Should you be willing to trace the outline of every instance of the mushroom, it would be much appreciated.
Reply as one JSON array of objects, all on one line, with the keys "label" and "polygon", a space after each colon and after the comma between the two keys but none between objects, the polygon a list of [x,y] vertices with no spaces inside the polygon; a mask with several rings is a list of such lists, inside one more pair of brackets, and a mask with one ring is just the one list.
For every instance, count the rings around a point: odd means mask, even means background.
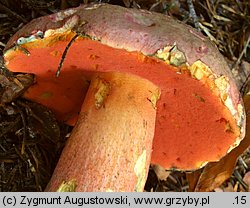
[{"label": "mushroom", "polygon": [[[217,161],[239,144],[245,134],[245,114],[241,99],[229,69],[223,57],[211,42],[193,29],[162,14],[105,4],[94,4],[66,10],[33,20],[14,35],[7,44],[4,52],[5,64],[11,71],[36,74],[36,83],[23,95],[27,98],[47,106],[53,110],[59,120],[74,124],[78,120],[71,136],[65,147],[47,190],[108,191],[142,191],[149,163],[159,165],[166,169],[194,170],[202,167],[211,161]],[[59,75],[58,66],[61,70]]]}]

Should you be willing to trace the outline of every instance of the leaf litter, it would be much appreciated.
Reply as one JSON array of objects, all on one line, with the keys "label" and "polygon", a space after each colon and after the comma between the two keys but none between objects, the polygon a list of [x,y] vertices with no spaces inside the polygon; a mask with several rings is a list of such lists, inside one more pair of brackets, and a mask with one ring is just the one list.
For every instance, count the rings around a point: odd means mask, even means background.
[{"label": "leaf litter", "polygon": [[[248,0],[207,0],[203,1],[179,0],[62,0],[43,0],[39,1],[31,0],[0,0],[0,56],[2,55],[2,51],[9,38],[25,24],[35,18],[48,14],[54,13],[60,10],[88,3],[110,3],[132,8],[144,9],[169,15],[181,21],[194,27],[210,38],[225,57],[232,71],[239,89],[245,97],[244,101],[247,109],[247,136],[238,147],[218,162],[210,163],[203,168],[193,172],[183,172],[175,170],[166,170],[153,166],[150,169],[144,191],[249,191],[250,183],[250,161],[249,136],[250,96],[246,95],[250,88],[250,43],[250,4]],[[30,85],[33,81],[32,75],[18,74],[12,74],[5,69],[0,59],[0,146],[0,191],[43,191],[50,178],[66,139],[72,128],[56,121],[53,114],[46,108],[38,104],[22,99],[21,95]]]}]

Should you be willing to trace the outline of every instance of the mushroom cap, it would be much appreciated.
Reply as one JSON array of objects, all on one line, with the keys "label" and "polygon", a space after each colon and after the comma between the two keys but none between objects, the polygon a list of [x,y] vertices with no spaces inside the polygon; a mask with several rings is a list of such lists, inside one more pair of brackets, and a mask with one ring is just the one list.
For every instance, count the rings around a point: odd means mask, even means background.
[{"label": "mushroom cap", "polygon": [[[36,19],[27,24],[12,37],[7,44],[4,53],[6,67],[13,71],[20,72],[28,72],[36,74],[36,84],[28,90],[25,96],[50,107],[56,114],[58,119],[73,123],[79,111],[88,87],[88,82],[95,73],[109,71],[120,71],[135,74],[150,80],[161,88],[161,97],[157,104],[157,115],[156,126],[151,163],[159,164],[165,168],[174,168],[189,170],[200,168],[210,161],[217,161],[233,148],[239,144],[245,133],[245,114],[240,95],[234,82],[229,68],[223,57],[215,46],[205,37],[192,28],[165,15],[141,10],[132,9],[106,4],[94,4],[66,10],[47,16]],[[68,43],[76,33],[80,34],[69,49],[59,77],[55,79],[55,74],[62,55]]]}]

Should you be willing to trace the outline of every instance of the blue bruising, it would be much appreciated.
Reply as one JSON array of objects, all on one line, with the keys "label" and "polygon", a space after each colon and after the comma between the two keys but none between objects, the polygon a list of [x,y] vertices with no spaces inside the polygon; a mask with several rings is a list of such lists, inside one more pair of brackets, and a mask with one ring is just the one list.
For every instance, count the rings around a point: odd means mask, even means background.
[{"label": "blue bruising", "polygon": [[37,31],[36,33],[28,37],[20,37],[16,42],[17,45],[22,45],[26,43],[32,42],[38,39],[42,39],[44,37],[44,33],[41,31]]}]

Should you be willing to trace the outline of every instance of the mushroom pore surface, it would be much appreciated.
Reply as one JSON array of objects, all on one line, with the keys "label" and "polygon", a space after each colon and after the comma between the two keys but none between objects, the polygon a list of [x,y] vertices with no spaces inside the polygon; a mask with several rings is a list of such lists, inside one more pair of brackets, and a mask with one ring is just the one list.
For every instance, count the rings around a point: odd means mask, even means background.
[{"label": "mushroom pore surface", "polygon": [[36,101],[49,107],[54,111],[58,119],[73,122],[79,112],[89,85],[92,76],[102,72],[118,71],[122,72],[131,73],[149,80],[159,87],[161,91],[161,95],[160,99],[157,103],[157,110],[155,131],[151,163],[160,165],[166,168],[191,169],[196,169],[208,161],[216,161],[226,154],[229,148],[239,136],[239,130],[235,120],[226,106],[222,103],[220,98],[206,84],[191,77],[190,73],[180,73],[179,69],[169,65],[159,59],[145,56],[137,52],[128,52],[125,50],[113,48],[96,41],[81,37],[77,38],[70,48],[66,56],[60,75],[56,79],[55,74],[63,52],[73,34],[68,34],[61,37],[53,37],[53,41],[49,40],[39,40],[25,44],[21,47],[28,48],[31,56],[28,56],[20,50],[12,51],[9,56],[7,51],[5,58],[7,67],[13,71],[24,71],[36,74],[36,84],[31,87],[24,96],[27,98]]}]

